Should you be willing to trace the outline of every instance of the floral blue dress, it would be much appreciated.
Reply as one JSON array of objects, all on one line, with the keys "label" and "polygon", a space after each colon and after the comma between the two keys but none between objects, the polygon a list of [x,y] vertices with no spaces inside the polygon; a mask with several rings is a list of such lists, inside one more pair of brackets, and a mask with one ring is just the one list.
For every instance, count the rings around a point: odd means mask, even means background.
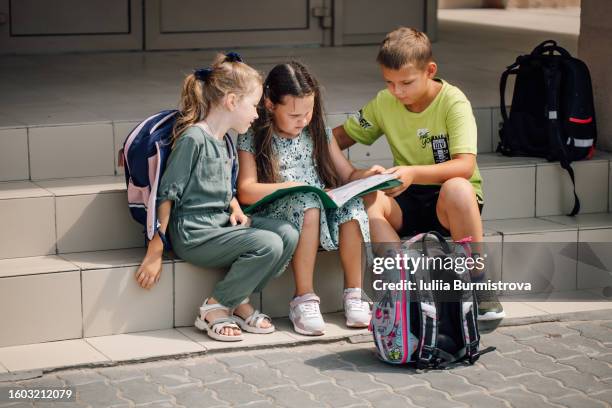
[{"label": "floral blue dress", "polygon": [[[368,217],[361,198],[354,198],[338,209],[325,209],[319,197],[313,193],[297,193],[286,196],[263,207],[255,213],[260,216],[288,221],[294,224],[301,232],[305,211],[311,208],[317,208],[321,210],[320,225],[320,244],[326,251],[338,249],[339,233],[339,225],[356,219],[359,223],[364,242],[370,242]],[[278,159],[280,181],[285,182],[289,181],[302,182],[321,188],[325,187],[316,170],[313,158],[314,142],[305,128],[296,138],[284,138],[275,134],[273,138],[273,151]],[[237,149],[255,154],[254,136],[251,131],[238,137]],[[331,130],[327,129],[328,142],[331,142]]]}]

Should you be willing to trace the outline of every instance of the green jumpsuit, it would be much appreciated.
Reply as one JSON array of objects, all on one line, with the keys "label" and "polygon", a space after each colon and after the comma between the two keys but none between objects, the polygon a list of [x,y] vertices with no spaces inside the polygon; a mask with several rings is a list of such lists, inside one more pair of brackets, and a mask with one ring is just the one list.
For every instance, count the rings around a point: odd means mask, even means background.
[{"label": "green jumpsuit", "polygon": [[234,308],[252,293],[261,291],[270,279],[281,274],[290,260],[299,240],[299,233],[291,223],[262,217],[252,217],[251,227],[232,226],[229,221],[230,216],[229,205],[233,197],[232,180],[232,157],[236,157],[236,150],[223,140],[219,140],[208,134],[200,126],[191,126],[179,137],[171,153],[158,189],[158,204],[166,200],[173,201],[168,230],[175,253],[184,260],[197,266],[214,268],[230,267],[223,280],[217,283],[212,295],[218,302],[227,307]]}]

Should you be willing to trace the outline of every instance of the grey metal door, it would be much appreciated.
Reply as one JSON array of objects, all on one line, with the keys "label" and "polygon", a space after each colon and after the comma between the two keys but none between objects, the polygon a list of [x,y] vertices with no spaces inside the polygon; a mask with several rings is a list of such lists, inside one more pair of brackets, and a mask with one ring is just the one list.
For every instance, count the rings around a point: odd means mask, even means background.
[{"label": "grey metal door", "polygon": [[334,16],[333,41],[334,45],[370,44],[381,42],[386,33],[400,26],[413,27],[426,32],[433,41],[436,37],[436,26],[437,0],[432,0],[334,0],[333,4]]},{"label": "grey metal door", "polygon": [[0,53],[52,53],[70,51],[137,50],[142,48],[142,0],[0,0]]},{"label": "grey metal door", "polygon": [[331,39],[331,31],[323,28],[325,15],[331,16],[331,10],[324,5],[332,0],[212,0],[147,0],[145,6],[146,25],[145,42],[145,49],[152,50],[168,49],[221,48],[259,46],[300,45],[323,45]]}]

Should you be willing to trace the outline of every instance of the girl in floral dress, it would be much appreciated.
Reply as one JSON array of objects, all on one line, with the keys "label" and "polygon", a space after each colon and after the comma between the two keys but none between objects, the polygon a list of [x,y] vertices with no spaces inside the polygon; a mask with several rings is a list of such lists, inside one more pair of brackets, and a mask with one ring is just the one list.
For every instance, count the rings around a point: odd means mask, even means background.
[{"label": "girl in floral dress", "polygon": [[[238,196],[242,205],[251,204],[279,189],[302,185],[309,185],[321,188],[335,188],[350,181],[385,171],[378,165],[366,170],[356,170],[341,152],[329,129],[325,126],[319,85],[302,64],[293,61],[273,67],[264,83],[264,93],[259,106],[259,116],[248,133],[240,136],[238,140],[240,171],[238,182]],[[292,262],[296,287],[295,296],[291,301],[289,316],[296,332],[308,335],[324,335],[325,325],[319,309],[320,300],[313,291],[313,278],[316,254],[320,244],[327,251],[339,249],[345,284],[344,305],[347,327],[366,327],[370,320],[369,304],[361,300],[361,277],[362,243],[369,240],[369,225],[362,198],[354,198],[338,209],[325,209],[319,197],[313,193],[295,193],[279,199],[259,209],[257,215],[291,222],[299,229],[300,237]]]}]

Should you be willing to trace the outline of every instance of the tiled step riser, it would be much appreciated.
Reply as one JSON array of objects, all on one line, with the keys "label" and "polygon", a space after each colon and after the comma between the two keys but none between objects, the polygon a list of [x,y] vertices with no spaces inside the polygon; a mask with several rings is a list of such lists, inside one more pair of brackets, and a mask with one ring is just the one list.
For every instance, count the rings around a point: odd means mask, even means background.
[{"label": "tiled step riser", "polygon": [[4,232],[0,238],[0,259],[46,255],[51,254],[142,247],[144,242],[143,228],[132,219],[128,211],[126,193],[121,191],[96,194],[52,197],[36,197],[0,200],[0,213],[9,215],[3,225]]},{"label": "tiled step riser", "polygon": [[[151,290],[142,290],[135,281],[136,261],[142,257],[143,251],[135,250],[130,259],[131,266],[110,266],[95,270],[79,260],[84,254],[67,254],[63,262],[75,270],[66,270],[65,266],[58,272],[0,278],[0,310],[9,312],[0,313],[0,323],[4,329],[0,334],[0,347],[4,346],[162,329],[192,325],[198,309],[205,297],[210,295],[215,283],[223,277],[223,271],[199,268],[181,261],[165,261],[160,282]],[[612,269],[612,259],[605,245],[586,248],[581,242],[612,242],[612,228],[570,230],[519,234],[508,233],[504,235],[487,234],[484,252],[487,256],[488,278],[508,282],[533,281],[533,292],[545,292],[606,287],[612,285],[612,276],[607,271]],[[328,312],[342,310],[343,274],[337,252],[320,252],[317,256],[315,275],[315,291],[321,298],[321,311]],[[293,273],[290,267],[282,276],[271,281],[261,295],[252,295],[252,304],[274,317],[287,316],[289,303],[294,293]],[[533,245],[539,242],[551,249],[548,253]],[[106,257],[112,258],[117,251],[110,251]],[[599,267],[595,259],[604,264],[603,268]]]},{"label": "tiled step riser", "polygon": [[56,253],[55,201],[53,197],[36,197],[34,198],[24,198],[0,200],[0,214],[3,214],[2,221],[3,233],[0,237],[0,259],[46,255]]},{"label": "tiled step riser", "polygon": [[29,180],[39,180],[74,177],[101,176],[113,176],[117,171],[116,160],[116,154],[127,134],[134,127],[134,123],[119,122],[114,124],[108,123],[95,123],[8,129],[0,129],[0,181]]},{"label": "tiled step riser", "polygon": [[56,202],[57,245],[58,253],[81,252],[99,250],[117,249],[144,246],[144,237],[141,226],[132,219],[127,208],[127,198],[125,192],[92,195],[57,197]]},{"label": "tiled step riser", "polygon": [[482,215],[483,220],[496,219],[533,217],[535,213],[536,191],[535,187],[536,179],[536,166],[529,166],[527,167],[501,168],[481,168],[480,170],[483,181],[483,192],[485,199]]},{"label": "tiled step riser", "polygon": [[[31,180],[40,180],[60,178],[97,176],[105,176],[124,173],[117,165],[117,153],[129,132],[139,123],[120,121],[112,123],[93,123],[23,128],[8,128],[0,129],[0,181]],[[494,151],[493,141],[497,139],[495,122],[496,108],[476,108],[474,112],[478,126],[478,148],[481,153]],[[328,126],[334,127],[344,122],[348,114],[329,114],[328,119]],[[363,156],[370,158],[367,148],[362,152],[357,148],[355,158]],[[387,149],[382,157],[390,157]]]},{"label": "tiled step riser", "polygon": [[78,338],[83,336],[81,312],[81,283],[80,270],[46,274],[0,278],[0,323],[3,328],[0,332],[0,347],[14,345]]},{"label": "tiled step riser", "polygon": [[[612,224],[608,214],[592,214],[575,217],[555,216],[517,220],[484,221],[485,228],[498,230],[503,237],[502,280],[506,282],[532,282],[532,291],[543,293],[561,291],[603,288],[612,285],[612,256],[610,252],[610,243],[612,243]],[[576,222],[582,223],[578,229]]]},{"label": "tiled step riser", "polygon": [[[567,172],[560,167],[558,163],[541,162],[536,164],[493,168],[482,166],[480,170],[483,178],[483,187],[485,198],[485,204],[482,216],[484,220],[537,217],[566,214],[570,212],[574,204],[573,186]],[[609,164],[607,160],[595,160],[573,163],[576,181],[576,191],[580,199],[582,214],[592,213],[607,212],[609,207],[609,191],[611,183],[609,176]]]},{"label": "tiled step riser", "polygon": [[[556,215],[569,212],[573,206],[574,202],[573,188],[569,174],[556,163],[537,164],[536,193],[536,216]],[[601,160],[580,161],[572,164],[575,173],[576,187],[576,193],[580,199],[581,213],[592,213],[605,212],[609,209],[608,202],[610,181],[609,176],[609,162]]]},{"label": "tiled step riser", "polygon": [[568,231],[551,232],[532,234],[503,235],[504,251],[502,266],[503,282],[530,282],[532,286],[532,291],[537,293],[573,290],[577,288],[577,268],[578,230]]},{"label": "tiled step riser", "polygon": [[173,271],[172,263],[163,264],[162,270],[163,278],[151,290],[144,290],[137,285],[134,278],[137,267],[121,267],[98,270],[82,270],[83,332],[85,337],[92,337],[131,332],[171,328],[173,324],[173,281],[172,277]]},{"label": "tiled step riser", "polygon": [[[106,191],[95,194],[82,193],[73,195],[53,195],[54,190],[47,181],[35,182],[43,188],[41,197],[20,198],[0,200],[0,209],[3,214],[11,214],[4,226],[4,233],[0,238],[0,259],[51,254],[140,247],[144,245],[142,227],[130,218],[125,191]],[[568,174],[555,163],[540,162],[536,163],[490,167],[490,163],[482,164],[481,171],[484,181],[485,204],[482,216],[484,220],[521,218],[567,214],[573,205],[572,186]],[[578,192],[581,202],[581,214],[607,212],[611,184],[608,176],[610,164],[606,158],[574,163]],[[124,189],[122,179],[114,178],[118,189]],[[369,165],[370,161],[355,161],[359,165]]]},{"label": "tiled step riser", "polygon": [[577,276],[577,288],[579,289],[596,287],[599,288],[612,286],[612,252],[608,249],[612,240],[612,229],[596,229],[594,230],[582,230],[578,232],[578,259],[582,261],[578,263]]}]

